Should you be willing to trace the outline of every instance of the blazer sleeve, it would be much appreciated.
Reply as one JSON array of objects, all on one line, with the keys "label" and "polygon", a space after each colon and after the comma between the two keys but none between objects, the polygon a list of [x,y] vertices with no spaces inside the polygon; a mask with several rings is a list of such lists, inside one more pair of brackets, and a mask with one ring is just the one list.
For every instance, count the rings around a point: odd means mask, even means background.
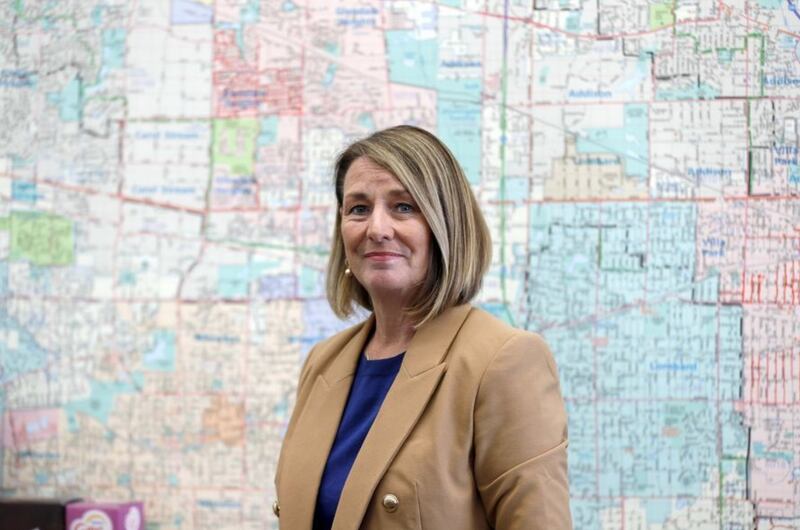
[{"label": "blazer sleeve", "polygon": [[550,530],[571,529],[567,468],[567,418],[561,393],[554,359],[544,340],[538,335],[527,332],[518,332],[511,337],[493,357],[480,381],[474,411],[474,470],[476,483],[491,526],[499,530]]}]

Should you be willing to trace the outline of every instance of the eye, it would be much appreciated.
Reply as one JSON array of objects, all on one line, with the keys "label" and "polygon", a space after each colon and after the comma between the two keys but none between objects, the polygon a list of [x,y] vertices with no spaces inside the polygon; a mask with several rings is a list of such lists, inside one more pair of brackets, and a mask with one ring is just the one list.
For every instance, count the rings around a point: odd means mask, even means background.
[{"label": "eye", "polygon": [[410,213],[414,212],[414,208],[411,204],[405,203],[399,203],[396,207],[399,212],[402,213]]},{"label": "eye", "polygon": [[361,215],[365,214],[367,212],[367,208],[365,205],[361,204],[358,204],[351,206],[348,211],[348,214]]}]

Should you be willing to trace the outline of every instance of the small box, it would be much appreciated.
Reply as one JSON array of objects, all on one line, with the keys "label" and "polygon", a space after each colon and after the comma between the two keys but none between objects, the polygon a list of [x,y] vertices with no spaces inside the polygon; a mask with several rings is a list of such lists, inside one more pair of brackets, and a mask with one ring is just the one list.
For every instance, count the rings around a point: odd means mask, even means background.
[{"label": "small box", "polygon": [[4,530],[29,530],[38,528],[40,530],[63,530],[65,526],[65,507],[68,503],[77,501],[81,499],[50,499],[0,498],[0,527]]},{"label": "small box", "polygon": [[143,504],[139,501],[112,503],[113,502],[100,502],[87,501],[83,502],[68,504],[66,514],[67,530],[143,530],[145,526]]}]

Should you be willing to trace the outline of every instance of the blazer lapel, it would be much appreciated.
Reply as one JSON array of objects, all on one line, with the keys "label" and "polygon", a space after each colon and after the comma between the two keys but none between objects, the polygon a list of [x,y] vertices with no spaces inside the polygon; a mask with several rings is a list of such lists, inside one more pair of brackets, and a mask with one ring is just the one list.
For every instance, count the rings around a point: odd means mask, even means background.
[{"label": "blazer lapel", "polygon": [[281,526],[287,528],[312,528],[317,495],[322,474],[344,410],[358,360],[373,324],[372,316],[339,352],[332,352],[333,357],[329,366],[318,375],[292,435],[291,452],[286,457],[280,495],[281,509]]},{"label": "blazer lapel", "polygon": [[444,360],[452,341],[469,313],[471,306],[463,305],[452,308],[418,329],[406,353],[400,370],[354,462],[344,486],[333,524],[333,530],[358,530],[376,486],[404,441],[421,416],[431,396],[445,371],[446,364]]}]

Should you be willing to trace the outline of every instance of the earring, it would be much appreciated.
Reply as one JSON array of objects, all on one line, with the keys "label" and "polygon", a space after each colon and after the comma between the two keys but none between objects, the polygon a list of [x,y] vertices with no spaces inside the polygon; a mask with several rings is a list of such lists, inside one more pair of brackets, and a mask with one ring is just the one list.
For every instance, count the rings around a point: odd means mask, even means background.
[{"label": "earring", "polygon": [[345,276],[349,277],[350,275],[351,277],[352,272],[346,260],[345,261],[345,265],[346,267],[344,271]]}]

